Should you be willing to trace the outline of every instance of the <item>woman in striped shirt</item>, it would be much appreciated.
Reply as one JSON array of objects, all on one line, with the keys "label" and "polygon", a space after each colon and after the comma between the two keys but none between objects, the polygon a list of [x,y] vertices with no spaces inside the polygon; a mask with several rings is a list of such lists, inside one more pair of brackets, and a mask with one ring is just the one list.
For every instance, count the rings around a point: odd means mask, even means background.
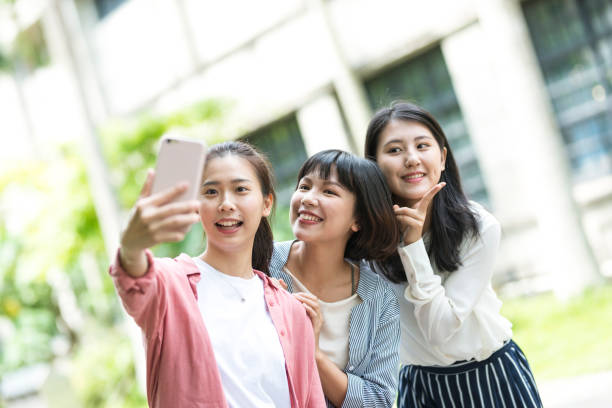
[{"label": "woman in striped shirt", "polygon": [[345,407],[391,407],[395,398],[397,383],[399,328],[399,314],[398,303],[388,283],[370,270],[366,263],[358,264],[361,259],[383,259],[395,251],[399,235],[392,209],[391,198],[382,174],[374,163],[340,150],[328,150],[315,154],[306,161],[299,172],[297,187],[291,199],[290,218],[296,240],[275,244],[269,271],[272,276],[283,280],[295,297],[303,303],[312,321],[315,333],[315,356],[328,406]]},{"label": "woman in striped shirt", "polygon": [[511,323],[500,314],[501,303],[492,289],[491,279],[501,234],[499,222],[481,206],[468,200],[462,190],[458,170],[444,132],[433,116],[418,106],[407,103],[398,103],[377,112],[369,124],[365,147],[366,157],[379,163],[393,194],[395,214],[403,236],[396,255],[375,268],[391,281],[400,303],[401,323],[401,360],[404,366],[400,374],[398,407],[542,407],[537,388],[525,356],[512,339]]}]

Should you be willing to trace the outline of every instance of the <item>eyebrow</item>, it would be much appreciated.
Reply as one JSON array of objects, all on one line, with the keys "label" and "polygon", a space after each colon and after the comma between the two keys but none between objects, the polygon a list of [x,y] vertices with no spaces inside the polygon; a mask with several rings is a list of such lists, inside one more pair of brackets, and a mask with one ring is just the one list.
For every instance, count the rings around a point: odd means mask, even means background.
[{"label": "eyebrow", "polygon": [[[417,136],[412,140],[417,141],[423,139],[433,139],[433,137],[428,135],[421,135]],[[392,139],[384,144],[384,146],[395,143],[402,143],[405,141],[401,139]]]},{"label": "eyebrow", "polygon": [[[348,191],[348,190],[345,186],[338,182],[329,180],[324,180],[323,184],[326,185],[333,185]],[[312,180],[310,177],[306,176],[302,177],[302,180],[306,181],[312,184]]]},{"label": "eyebrow", "polygon": [[[235,184],[237,184],[247,182],[249,183],[253,181],[249,179],[238,178],[230,181],[230,183]],[[205,186],[216,185],[220,185],[221,183],[220,181],[212,180],[211,181],[207,181],[202,184],[203,188]]]}]

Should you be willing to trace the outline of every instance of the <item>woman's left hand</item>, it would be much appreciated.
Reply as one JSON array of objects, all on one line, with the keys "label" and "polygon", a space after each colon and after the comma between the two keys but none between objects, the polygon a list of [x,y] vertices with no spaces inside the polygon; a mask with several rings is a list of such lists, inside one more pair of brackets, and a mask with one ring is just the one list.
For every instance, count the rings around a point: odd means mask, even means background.
[{"label": "woman's left hand", "polygon": [[299,293],[294,293],[294,297],[303,304],[312,323],[315,339],[315,351],[319,351],[319,336],[322,325],[324,320],[320,307],[319,302],[317,297],[311,294],[303,292],[297,292]]}]

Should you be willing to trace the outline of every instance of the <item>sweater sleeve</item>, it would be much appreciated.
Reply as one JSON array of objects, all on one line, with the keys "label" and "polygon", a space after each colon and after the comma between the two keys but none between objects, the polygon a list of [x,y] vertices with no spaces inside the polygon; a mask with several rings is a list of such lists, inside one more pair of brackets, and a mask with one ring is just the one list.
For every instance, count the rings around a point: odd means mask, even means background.
[{"label": "sweater sleeve", "polygon": [[404,293],[405,299],[413,304],[416,320],[423,335],[433,346],[442,346],[460,329],[466,317],[470,314],[480,298],[483,292],[490,284],[494,264],[500,241],[501,231],[499,223],[495,219],[486,225],[480,232],[478,239],[473,239],[462,249],[461,264],[457,270],[451,272],[443,285],[440,277],[434,273],[422,239],[414,243],[398,248],[399,254],[407,277],[408,285]]},{"label": "sweater sleeve", "polygon": [[146,255],[148,263],[148,270],[144,275],[135,278],[126,273],[121,265],[118,251],[114,262],[110,267],[109,272],[112,278],[118,294],[126,311],[135,321],[148,338],[156,332],[166,308],[165,283],[163,277],[161,262],[153,257],[151,251],[147,250]]},{"label": "sweater sleeve", "polygon": [[398,350],[400,338],[399,304],[390,289],[386,294],[384,305],[381,309],[381,314],[372,345],[372,356],[368,367],[363,377],[348,372],[348,386],[346,396],[342,405],[343,408],[353,407],[357,408],[368,407],[393,407],[397,386],[397,370],[399,365]]}]

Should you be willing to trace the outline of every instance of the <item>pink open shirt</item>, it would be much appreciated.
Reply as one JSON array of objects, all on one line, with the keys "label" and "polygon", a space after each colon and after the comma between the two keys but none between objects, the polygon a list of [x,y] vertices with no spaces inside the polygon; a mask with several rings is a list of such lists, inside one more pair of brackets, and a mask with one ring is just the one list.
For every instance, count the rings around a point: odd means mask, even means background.
[{"label": "pink open shirt", "polygon": [[[142,329],[144,336],[147,366],[147,398],[151,408],[166,408],[227,407],[214,353],[206,327],[197,304],[197,294],[196,285],[200,278],[199,270],[191,258],[183,253],[175,259],[165,258],[153,258],[152,253],[147,251],[149,269],[143,277],[133,278],[123,270],[117,257],[109,271],[125,309]],[[254,270],[264,281],[264,295],[272,321],[278,333],[285,359],[289,390],[292,408],[305,407],[326,407],[314,356],[314,338],[311,324],[302,305],[288,293],[277,286],[261,272]]]}]

